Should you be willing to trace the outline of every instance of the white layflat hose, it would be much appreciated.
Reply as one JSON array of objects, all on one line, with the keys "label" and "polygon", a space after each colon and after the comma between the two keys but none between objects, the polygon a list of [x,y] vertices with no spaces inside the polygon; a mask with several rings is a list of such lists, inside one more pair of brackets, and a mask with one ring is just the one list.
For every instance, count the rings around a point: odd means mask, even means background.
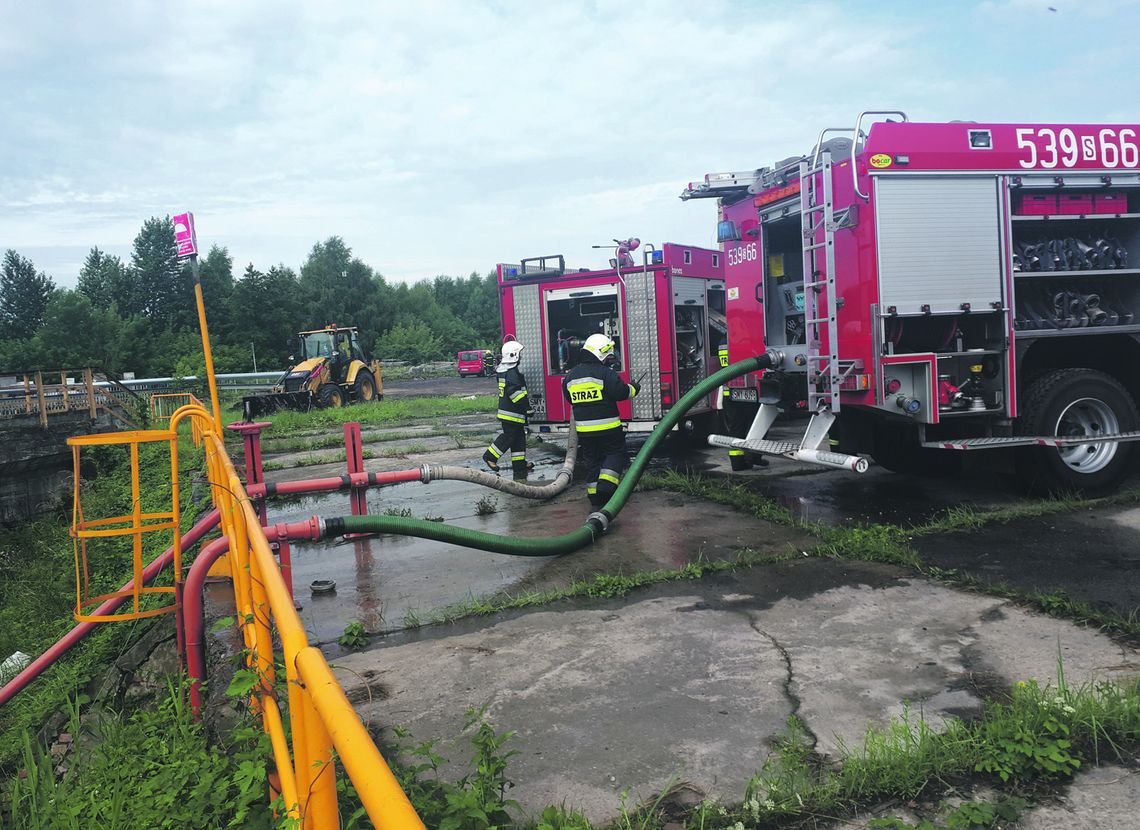
[{"label": "white layflat hose", "polygon": [[553,481],[542,485],[530,484],[499,476],[492,473],[461,466],[421,464],[421,476],[424,483],[439,480],[453,480],[464,481],[481,485],[512,495],[533,499],[551,499],[567,488],[573,479],[578,443],[574,420],[570,420],[566,454],[562,468],[557,472]]}]

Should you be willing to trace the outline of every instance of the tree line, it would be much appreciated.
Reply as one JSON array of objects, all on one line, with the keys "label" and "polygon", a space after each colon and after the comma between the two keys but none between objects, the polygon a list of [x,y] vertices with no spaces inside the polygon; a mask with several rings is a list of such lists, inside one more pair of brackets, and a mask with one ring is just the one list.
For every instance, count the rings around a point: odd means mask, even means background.
[{"label": "tree line", "polygon": [[[259,270],[251,262],[239,278],[234,276],[232,258],[227,249],[216,245],[198,262],[216,372],[225,373],[258,370],[284,369],[294,350],[297,332],[334,324],[359,326],[362,344],[375,356],[416,362],[452,358],[459,349],[492,348],[499,338],[499,315],[495,275],[441,276],[412,283],[390,283],[357,257],[339,236],[315,244],[298,272],[282,264]],[[179,260],[170,217],[148,219],[135,239],[129,262],[93,247],[87,256],[75,289],[62,288],[15,249],[5,251],[0,274],[0,374],[38,369],[98,367],[114,374],[134,372],[137,377],[201,375],[204,368],[192,276],[188,262]]]}]

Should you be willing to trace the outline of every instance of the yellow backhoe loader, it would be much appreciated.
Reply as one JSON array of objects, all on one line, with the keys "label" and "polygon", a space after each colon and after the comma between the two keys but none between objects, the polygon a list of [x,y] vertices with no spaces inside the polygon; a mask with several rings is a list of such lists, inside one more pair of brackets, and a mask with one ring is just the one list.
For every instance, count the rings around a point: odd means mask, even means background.
[{"label": "yellow backhoe loader", "polygon": [[364,403],[381,400],[384,394],[379,360],[370,360],[359,343],[357,327],[341,327],[334,323],[323,329],[299,332],[297,354],[290,356],[291,366],[273,387],[273,393],[243,397],[243,413],[246,420],[283,409],[306,411],[314,407],[339,407],[352,402]]}]

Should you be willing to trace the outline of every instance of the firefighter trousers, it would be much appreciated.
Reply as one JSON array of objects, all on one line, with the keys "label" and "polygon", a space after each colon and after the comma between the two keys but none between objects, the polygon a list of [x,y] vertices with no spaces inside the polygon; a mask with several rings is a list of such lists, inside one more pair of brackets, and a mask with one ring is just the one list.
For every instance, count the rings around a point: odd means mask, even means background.
[{"label": "firefighter trousers", "polygon": [[578,463],[587,483],[587,493],[591,506],[600,507],[606,504],[615,492],[628,462],[628,456],[625,444],[625,431],[620,427],[596,432],[578,432]]},{"label": "firefighter trousers", "polygon": [[512,471],[517,474],[525,474],[529,467],[526,458],[526,433],[524,424],[504,420],[500,420],[501,433],[496,437],[483,454],[483,458],[489,467],[496,470],[500,468],[502,459],[509,453]]}]

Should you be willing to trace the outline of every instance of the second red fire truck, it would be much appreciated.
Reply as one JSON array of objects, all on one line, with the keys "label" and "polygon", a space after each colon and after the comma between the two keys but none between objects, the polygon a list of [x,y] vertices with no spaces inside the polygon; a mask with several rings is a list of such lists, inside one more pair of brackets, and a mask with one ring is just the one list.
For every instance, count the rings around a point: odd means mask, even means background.
[{"label": "second red fire truck", "polygon": [[[567,372],[576,365],[583,341],[592,334],[602,333],[615,340],[618,370],[624,380],[640,383],[641,394],[619,404],[619,412],[631,431],[649,431],[687,391],[720,368],[719,353],[727,333],[722,251],[666,242],[659,250],[650,244],[641,247],[641,263],[636,263],[627,244],[619,243],[618,256],[610,260],[610,268],[597,270],[567,268],[561,255],[534,258],[497,266],[502,331],[524,343],[520,367],[527,381],[535,414],[530,422],[540,431],[566,430],[572,409],[562,395],[562,382]],[[712,395],[690,410],[685,428],[700,435],[710,432],[722,398]]]},{"label": "second red fire truck", "polygon": [[[709,442],[756,454],[779,455],[860,471],[866,468],[864,453],[891,470],[916,470],[956,452],[1006,448],[1015,450],[1020,474],[1040,489],[1108,490],[1127,473],[1139,428],[1140,370],[1140,125],[913,123],[902,112],[864,112],[852,129],[825,129],[809,154],[753,171],[709,175],[685,189],[682,199],[717,198],[725,269],[725,304],[732,361],[771,350],[780,353],[780,366],[732,384],[731,404],[756,410],[746,433],[711,437]],[[812,416],[800,441],[771,440],[767,433],[778,412],[799,408]]]}]

